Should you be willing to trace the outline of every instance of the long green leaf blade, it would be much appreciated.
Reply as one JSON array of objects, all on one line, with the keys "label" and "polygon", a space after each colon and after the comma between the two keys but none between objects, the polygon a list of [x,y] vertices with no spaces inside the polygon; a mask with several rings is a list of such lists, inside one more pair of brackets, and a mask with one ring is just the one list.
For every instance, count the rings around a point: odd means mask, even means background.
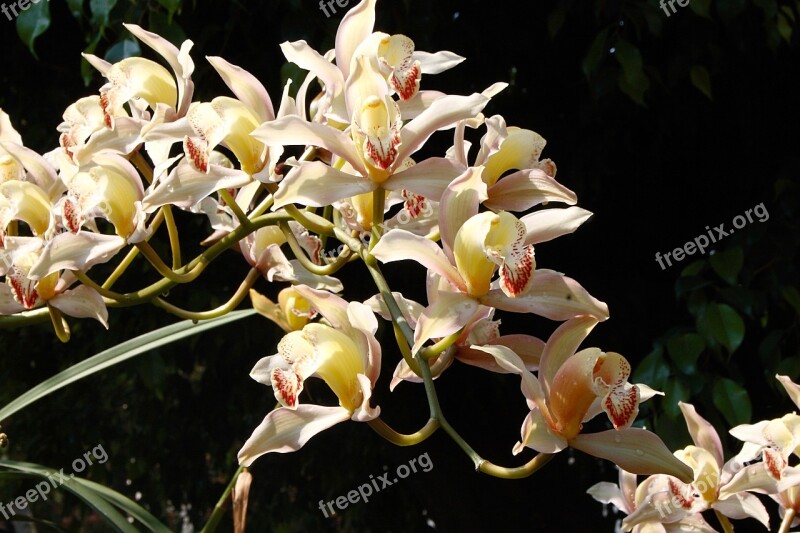
[{"label": "long green leaf blade", "polygon": [[0,421],[4,420],[15,413],[42,398],[74,382],[156,348],[247,317],[256,313],[253,309],[232,312],[224,316],[197,324],[189,320],[167,326],[140,336],[103,351],[59,373],[26,392],[5,406],[0,411]]}]

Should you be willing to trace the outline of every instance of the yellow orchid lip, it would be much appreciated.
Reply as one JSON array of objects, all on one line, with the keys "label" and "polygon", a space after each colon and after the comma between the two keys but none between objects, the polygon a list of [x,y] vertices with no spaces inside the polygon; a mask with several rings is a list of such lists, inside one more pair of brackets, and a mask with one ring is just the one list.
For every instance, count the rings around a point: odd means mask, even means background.
[{"label": "yellow orchid lip", "polygon": [[530,168],[536,168],[541,154],[547,142],[538,134],[530,130],[513,127],[508,127],[508,135],[503,141],[498,150],[487,159],[482,177],[488,186],[493,186],[506,171]]},{"label": "yellow orchid lip", "polygon": [[316,375],[323,379],[338,397],[341,405],[352,413],[362,405],[362,394],[357,375],[365,373],[363,360],[359,348],[352,339],[340,331],[324,324],[310,323],[299,331],[293,331],[284,336],[278,346],[278,351],[290,366],[288,369],[276,368],[272,370],[271,379],[276,398],[284,407],[297,408],[298,397],[303,388],[303,382],[309,377]]},{"label": "yellow orchid lip", "polygon": [[353,139],[359,149],[362,158],[367,164],[371,179],[379,183],[385,182],[389,175],[388,170],[395,162],[400,144],[400,130],[401,124],[399,112],[397,106],[388,95],[383,99],[373,95],[364,99],[353,119]]},{"label": "yellow orchid lip", "polygon": [[174,108],[177,104],[178,92],[175,80],[170,72],[159,64],[147,59],[139,57],[129,57],[111,66],[106,75],[110,82],[101,91],[100,103],[103,110],[105,125],[113,130],[114,124],[114,116],[122,112],[122,105],[132,98],[140,98],[147,102],[151,108],[155,108],[158,103],[162,103]]},{"label": "yellow orchid lip", "polygon": [[32,183],[16,180],[0,183],[0,231],[5,231],[7,224],[12,220],[16,219],[24,221],[36,235],[41,235],[46,231],[50,224],[52,206],[48,196],[40,187]]}]

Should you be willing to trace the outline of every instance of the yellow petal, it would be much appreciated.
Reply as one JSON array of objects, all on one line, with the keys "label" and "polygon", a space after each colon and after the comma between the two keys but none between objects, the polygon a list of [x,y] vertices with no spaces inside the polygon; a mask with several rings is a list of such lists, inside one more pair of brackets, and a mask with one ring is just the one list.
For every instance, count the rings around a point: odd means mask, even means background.
[{"label": "yellow petal", "polygon": [[141,57],[130,57],[122,60],[111,67],[105,75],[110,81],[101,91],[101,105],[104,111],[106,127],[113,128],[113,117],[123,113],[122,105],[135,97],[143,99],[154,109],[159,102],[174,108],[177,103],[177,87],[174,79],[167,69],[152,61]]},{"label": "yellow petal", "polygon": [[513,127],[508,127],[508,136],[501,144],[499,150],[490,156],[486,162],[483,174],[483,179],[489,186],[494,185],[499,178],[506,172],[510,170],[518,170],[535,167],[546,142],[540,135],[530,130]]},{"label": "yellow petal", "polygon": [[46,231],[50,223],[51,205],[48,195],[38,186],[34,184],[17,180],[0,183],[0,231],[5,231],[7,224],[12,220],[21,220],[29,225],[34,234],[40,235]]},{"label": "yellow petal", "polygon": [[496,267],[495,263],[488,258],[485,247],[487,236],[493,228],[501,223],[500,218],[497,214],[490,212],[484,212],[472,217],[465,222],[456,234],[453,250],[456,266],[466,283],[468,291],[471,296],[478,297],[485,295],[489,291],[492,276]]}]

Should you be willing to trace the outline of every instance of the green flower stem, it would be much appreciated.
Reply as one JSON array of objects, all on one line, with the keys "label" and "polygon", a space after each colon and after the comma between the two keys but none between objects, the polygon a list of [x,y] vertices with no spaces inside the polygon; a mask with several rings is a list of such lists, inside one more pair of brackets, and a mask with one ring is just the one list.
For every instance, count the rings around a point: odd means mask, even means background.
[{"label": "green flower stem", "polygon": [[288,204],[283,208],[290,216],[308,230],[319,235],[328,235],[333,232],[334,226],[331,222],[323,217],[307,211],[302,211],[292,204]]},{"label": "green flower stem", "polygon": [[131,162],[144,177],[148,184],[152,184],[154,177],[153,173],[153,169],[149,162],[146,160],[139,149],[136,149],[136,151],[130,158]]},{"label": "green flower stem", "polygon": [[310,272],[317,275],[330,275],[335,273],[348,263],[350,257],[350,253],[343,253],[338,256],[334,262],[326,265],[317,265],[308,257],[289,226],[287,222],[281,221],[279,226],[287,240],[293,253],[300,263]]},{"label": "green flower stem", "polygon": [[[138,256],[139,252],[136,247],[132,247],[126,256],[118,265],[112,273],[101,286],[106,289],[110,289],[123,274],[132,263],[134,259]],[[158,229],[165,219],[165,215],[164,210],[159,209],[152,221],[148,230],[149,235],[153,235]]]},{"label": "green flower stem", "polygon": [[549,454],[539,453],[530,461],[523,466],[512,468],[500,467],[488,461],[484,461],[479,468],[480,472],[496,477],[506,479],[519,479],[527,477],[533,474],[555,457],[555,454]]},{"label": "green flower stem", "polygon": [[[714,512],[723,529],[724,533],[734,533],[734,527],[730,521],[727,516],[724,515],[715,509]],[[782,527],[781,531],[783,531],[783,523]],[[790,525],[792,520],[790,520],[789,523]],[[786,530],[788,533],[788,528]]]},{"label": "green flower stem", "polygon": [[380,187],[373,192],[373,201],[371,237],[369,247],[370,252],[381,238],[383,226],[386,195],[386,191]]},{"label": "green flower stem", "polygon": [[69,327],[59,310],[48,303],[47,308],[56,334],[59,340],[63,343],[67,343],[70,338],[70,332]]},{"label": "green flower stem", "polygon": [[253,217],[257,217],[261,215],[269,209],[274,203],[274,197],[272,194],[268,194],[261,202],[261,203],[252,210],[250,216]]},{"label": "green flower stem", "polygon": [[252,223],[227,189],[220,189],[218,193],[221,199],[225,202],[226,206],[230,207],[236,217],[241,225],[247,227]]},{"label": "green flower stem", "polygon": [[409,367],[418,377],[422,376],[419,366],[414,359],[409,346],[404,336],[402,331],[397,324],[393,322],[393,328],[398,346],[406,363]]},{"label": "green flower stem", "polygon": [[196,312],[185,310],[167,302],[163,298],[157,297],[152,300],[152,304],[164,310],[181,318],[196,321],[207,320],[220,317],[234,310],[249,294],[249,290],[261,276],[261,272],[253,267],[250,271],[230,300],[224,304],[212,310],[200,312]]},{"label": "green flower stem", "polygon": [[[322,217],[329,221],[333,221],[333,206],[329,204],[324,207]],[[320,235],[321,245],[322,249],[324,250],[327,244],[328,235],[325,234]]]},{"label": "green flower stem", "polygon": [[396,431],[379,418],[377,418],[368,422],[368,425],[378,434],[390,442],[398,446],[412,446],[424,441],[434,433],[439,427],[439,422],[432,418],[418,431],[412,434],[401,434]]},{"label": "green flower stem", "polygon": [[779,533],[789,533],[791,525],[794,520],[796,516],[796,510],[792,508],[787,508],[782,522],[780,526]]},{"label": "green flower stem", "polygon": [[188,283],[194,281],[201,273],[203,269],[195,267],[185,274],[179,274],[166,265],[157,253],[147,241],[143,241],[134,244],[161,276],[175,283],[180,284]]},{"label": "green flower stem", "polygon": [[225,490],[218,501],[208,521],[201,531],[201,533],[211,533],[215,531],[224,513],[225,513],[227,504],[231,497],[231,494],[239,475],[245,470],[243,466],[239,466]]},{"label": "green flower stem", "polygon": [[171,205],[165,205],[160,208],[164,214],[164,218],[167,226],[172,258],[172,269],[175,270],[181,267],[181,250],[178,229],[176,225]]},{"label": "green flower stem", "polygon": [[442,339],[433,345],[420,350],[420,354],[423,359],[427,361],[443,352],[452,346],[461,336],[463,332],[460,330]]},{"label": "green flower stem", "polygon": [[124,259],[120,262],[112,273],[103,284],[102,288],[111,290],[111,288],[125,272],[139,254],[139,249],[135,247],[132,247]]}]

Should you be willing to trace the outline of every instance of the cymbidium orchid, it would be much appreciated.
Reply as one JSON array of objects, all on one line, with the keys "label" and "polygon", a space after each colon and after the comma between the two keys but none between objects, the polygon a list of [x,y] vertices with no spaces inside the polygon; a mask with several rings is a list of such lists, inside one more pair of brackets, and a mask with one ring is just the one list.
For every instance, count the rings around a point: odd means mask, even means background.
[{"label": "cymbidium orchid", "polygon": [[[521,376],[523,393],[531,409],[522,426],[522,441],[514,445],[513,452],[518,455],[526,446],[542,453],[555,453],[571,447],[611,461],[627,471],[639,474],[667,473],[684,480],[691,480],[691,469],[672,455],[661,440],[651,432],[631,426],[638,412],[639,403],[659,393],[644,385],[627,383],[631,368],[626,359],[619,354],[590,348],[574,352],[598,322],[594,316],[580,316],[565,322],[549,338],[541,355],[538,378],[525,368],[523,361],[511,350],[502,346],[473,347],[494,357],[499,365]],[[615,429],[589,434],[581,433],[584,423],[601,413],[606,414]]]},{"label": "cymbidium orchid", "polygon": [[[535,268],[533,244],[573,231],[575,226],[574,220],[550,226],[527,225],[528,218],[518,219],[510,213],[478,212],[479,203],[485,196],[486,187],[481,178],[482,167],[469,169],[451,183],[443,195],[440,205],[440,228],[443,248],[424,238],[401,229],[395,229],[385,234],[371,252],[382,263],[411,259],[418,262],[440,278],[438,289],[452,293],[449,297],[438,302],[430,302],[415,333],[415,351],[429,339],[450,335],[466,325],[477,310],[477,304],[517,312],[532,312],[554,320],[566,320],[578,315],[590,314],[604,321],[608,316],[607,306],[590,295],[577,282],[557,272]],[[494,274],[499,271],[499,280],[493,281]],[[452,309],[462,309],[458,314]]]},{"label": "cymbidium orchid", "polygon": [[102,297],[94,289],[81,285],[70,289],[76,280],[70,274],[60,275],[57,271],[39,279],[32,279],[30,275],[31,268],[37,263],[43,247],[43,239],[36,237],[6,237],[6,254],[3,263],[8,263],[4,271],[6,284],[0,284],[0,315],[7,315],[22,311],[31,310],[44,305],[51,306],[67,315],[79,318],[95,318],[108,329],[108,312]]},{"label": "cymbidium orchid", "polygon": [[303,329],[307,324],[317,316],[317,311],[312,307],[310,302],[303,297],[295,287],[288,287],[281,290],[278,295],[278,302],[276,303],[251,288],[250,296],[255,310],[278,325],[286,333]]},{"label": "cymbidium orchid", "polygon": [[769,515],[760,500],[743,486],[737,475],[744,467],[737,456],[723,464],[723,450],[719,436],[711,424],[698,414],[692,405],[678,402],[694,444],[676,452],[675,456],[691,467],[695,476],[690,484],[670,476],[662,475],[653,476],[641,485],[637,495],[642,497],[635,510],[623,521],[623,528],[627,531],[636,526],[651,523],[681,523],[686,519],[692,520],[697,513],[713,510],[719,515],[734,519],[754,518],[769,528]]},{"label": "cymbidium orchid", "polygon": [[[145,217],[141,204],[144,191],[140,176],[133,166],[125,159],[115,154],[106,153],[95,155],[89,164],[68,176],[62,169],[61,178],[67,186],[67,194],[56,203],[53,209],[61,232],[48,239],[37,263],[31,268],[30,275],[36,279],[62,269],[81,270],[108,260],[125,245],[142,241],[146,236]],[[110,235],[94,231],[96,217],[103,218],[113,225],[116,235]]]},{"label": "cymbidium orchid", "polygon": [[[271,387],[281,407],[270,412],[243,446],[238,455],[240,464],[247,467],[263,454],[273,452],[284,453],[298,450],[314,435],[340,422],[350,419],[363,422],[375,419],[380,410],[370,406],[371,393],[380,371],[381,348],[374,336],[377,326],[375,316],[368,307],[357,302],[348,302],[332,294],[302,286],[295,286],[296,292],[325,318],[326,323],[309,323],[300,330],[290,332],[278,344],[278,354],[261,359],[250,374],[254,379]],[[299,397],[306,379],[319,376],[332,390],[339,400],[339,406],[325,406],[301,403]]]}]

